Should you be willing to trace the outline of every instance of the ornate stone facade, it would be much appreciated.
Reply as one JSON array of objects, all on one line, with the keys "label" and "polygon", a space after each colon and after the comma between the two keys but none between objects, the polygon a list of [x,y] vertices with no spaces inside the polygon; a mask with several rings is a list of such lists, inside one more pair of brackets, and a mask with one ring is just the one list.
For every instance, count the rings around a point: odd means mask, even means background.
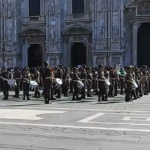
[{"label": "ornate stone facade", "polygon": [[[60,63],[69,66],[71,63],[71,53],[70,51],[71,47],[74,43],[81,42],[86,46],[86,63],[90,65],[95,66],[102,62],[105,65],[113,65],[117,63],[124,65],[137,64],[137,32],[141,22],[148,22],[150,19],[150,0],[85,0],[85,14],[72,14],[72,0],[41,0],[40,13],[42,15],[34,17],[29,16],[29,0],[0,0],[0,64],[0,68],[3,65],[11,66],[19,65],[23,66],[28,65],[28,58],[27,51],[31,44],[40,44],[42,48],[42,60],[48,60],[54,67]],[[2,59],[5,53],[5,59]],[[2,49],[4,44],[4,49]]]}]

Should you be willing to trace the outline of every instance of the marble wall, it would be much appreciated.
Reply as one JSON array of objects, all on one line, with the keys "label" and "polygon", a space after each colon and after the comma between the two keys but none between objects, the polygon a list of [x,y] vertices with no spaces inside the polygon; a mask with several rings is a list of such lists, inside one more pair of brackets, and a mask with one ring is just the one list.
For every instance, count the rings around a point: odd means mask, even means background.
[{"label": "marble wall", "polygon": [[[43,51],[44,55],[43,59],[47,59],[54,66],[60,63],[62,63],[66,65],[70,65],[69,61],[66,57],[70,57],[68,54],[70,50],[70,45],[67,39],[68,39],[73,35],[63,35],[63,33],[67,28],[76,26],[78,25],[87,28],[92,32],[88,34],[87,46],[88,54],[88,64],[95,66],[101,63],[105,65],[113,65],[117,63],[124,65],[132,63],[132,58],[136,56],[134,56],[135,52],[132,53],[131,43],[130,41],[134,39],[130,35],[129,25],[126,18],[127,13],[126,6],[132,0],[85,0],[85,14],[75,17],[71,12],[72,5],[71,0],[41,0],[41,16],[39,16],[38,20],[30,20],[33,19],[38,19],[36,18],[30,18],[28,11],[29,9],[28,4],[28,0],[0,0],[0,34],[1,48],[3,44],[5,45],[6,61],[6,65],[11,66],[16,65],[27,65],[27,63],[25,64],[25,60],[23,60],[21,55],[25,54],[25,47],[21,40],[20,33],[26,29],[29,30],[35,28],[41,30],[45,36],[45,41],[43,41],[44,49]],[[87,34],[83,33],[78,33],[80,34],[86,39]],[[2,59],[2,47],[1,50],[0,59]],[[4,64],[0,63],[0,67]],[[81,40],[81,41],[86,42],[86,40]],[[136,47],[134,47],[134,48],[136,52]]]}]

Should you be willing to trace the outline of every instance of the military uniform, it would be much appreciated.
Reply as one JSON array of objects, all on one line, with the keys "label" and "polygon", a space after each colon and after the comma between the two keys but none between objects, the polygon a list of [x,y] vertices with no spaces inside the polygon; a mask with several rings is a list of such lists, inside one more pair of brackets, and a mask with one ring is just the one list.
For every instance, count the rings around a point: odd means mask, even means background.
[{"label": "military uniform", "polygon": [[79,76],[78,75],[78,71],[77,73],[78,69],[76,68],[74,68],[74,72],[72,77],[73,87],[73,96],[72,100],[82,100],[80,99],[78,93],[79,95],[79,90],[77,85],[79,80],[80,80]]},{"label": "military uniform", "polygon": [[63,76],[63,88],[62,86],[63,90],[64,97],[67,97],[68,95],[69,88],[70,84],[70,79],[69,68],[65,68],[65,70]]},{"label": "military uniform", "polygon": [[[62,80],[63,74],[62,68],[61,70],[60,68],[58,69],[57,70],[55,77],[56,78],[58,78]],[[62,86],[58,87],[60,88],[54,89],[56,90],[56,94],[59,94],[55,97],[57,98],[61,98],[62,88]]]},{"label": "military uniform", "polygon": [[132,101],[131,95],[133,86],[133,82],[132,84],[133,80],[133,77],[131,71],[131,67],[127,67],[128,70],[125,78],[125,85],[126,89],[125,93],[126,93],[125,97],[125,101],[127,102]]},{"label": "military uniform", "polygon": [[84,84],[84,86],[81,90],[81,95],[82,93],[81,99],[85,99],[85,89],[87,77],[86,69],[85,71],[84,67],[81,71],[80,76],[81,79],[83,84]]},{"label": "military uniform", "polygon": [[42,81],[44,88],[44,93],[43,91],[45,102],[45,104],[49,104],[49,103],[52,98],[52,94],[51,91],[52,93],[51,89],[52,91],[52,86],[54,75],[51,69],[51,68],[48,67],[48,62],[44,62],[45,67],[42,74]]},{"label": "military uniform", "polygon": [[33,80],[38,83],[38,86],[36,87],[34,97],[39,98],[40,96],[39,86],[40,82],[40,74],[38,66],[36,69],[35,67],[35,71],[34,75]]},{"label": "military uniform", "polygon": [[29,95],[29,90],[30,82],[31,78],[30,77],[29,68],[27,67],[25,67],[23,71],[22,77],[23,87],[23,100],[25,100],[25,96],[27,96],[27,100],[30,100]]},{"label": "military uniform", "polygon": [[8,80],[12,78],[12,75],[9,71],[8,73],[6,66],[4,69],[3,67],[3,72],[1,73],[1,77],[3,86],[3,90],[4,98],[2,99],[8,99],[9,94],[9,90],[10,86],[8,84]]},{"label": "military uniform", "polygon": [[92,73],[92,68],[88,67],[87,70],[87,97],[92,97],[91,93],[92,85],[93,76]]},{"label": "military uniform", "polygon": [[14,78],[16,81],[15,92],[15,96],[13,97],[19,98],[20,84],[22,78],[22,74],[20,70],[19,72],[19,68],[16,67],[14,70]]}]

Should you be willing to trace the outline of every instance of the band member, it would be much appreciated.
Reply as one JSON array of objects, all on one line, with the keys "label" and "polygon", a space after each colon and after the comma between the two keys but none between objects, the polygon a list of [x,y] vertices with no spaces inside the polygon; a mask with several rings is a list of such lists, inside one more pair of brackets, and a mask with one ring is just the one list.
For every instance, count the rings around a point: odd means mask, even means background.
[{"label": "band member", "polygon": [[97,96],[98,94],[98,83],[97,85],[98,80],[96,79],[98,79],[98,75],[97,68],[93,68],[93,80],[92,81],[94,93],[95,91]]},{"label": "band member", "polygon": [[[34,79],[33,80],[38,83],[38,86],[40,83],[40,76],[39,67],[36,67],[35,70],[34,75]],[[38,87],[36,87],[34,96],[35,98],[39,98],[40,96],[39,86]]]},{"label": "band member", "polygon": [[9,88],[10,88],[8,84],[8,80],[12,78],[13,77],[11,73],[9,71],[8,73],[7,67],[4,67],[0,77],[1,77],[3,86],[3,90],[4,98],[2,99],[6,99],[4,100],[8,99],[9,93]]},{"label": "band member", "polygon": [[92,69],[93,68],[89,67],[87,69],[87,97],[92,97],[91,93],[92,85],[93,76],[92,73]]},{"label": "band member", "polygon": [[67,98],[69,89],[70,83],[70,77],[69,72],[69,68],[65,68],[65,70],[63,76],[63,92],[65,98],[66,96]]},{"label": "band member", "polygon": [[22,74],[18,67],[15,67],[14,70],[14,78],[16,81],[15,92],[15,96],[13,97],[19,98],[20,84],[20,83],[22,79]]},{"label": "band member", "polygon": [[98,101],[101,101],[101,96],[102,98],[103,102],[105,99],[105,95],[107,88],[106,90],[106,86],[107,86],[105,81],[104,70],[103,65],[100,64],[99,66],[98,75],[98,89],[99,87],[98,96]]},{"label": "band member", "polygon": [[86,71],[82,65],[81,70],[80,77],[82,81],[82,82],[84,85],[84,86],[81,90],[81,96],[82,94],[81,99],[85,99],[85,89],[87,77],[87,75]]},{"label": "band member", "polygon": [[137,90],[136,88],[136,92],[137,98],[138,98],[142,96],[143,96],[142,87],[142,74],[141,74],[139,69],[137,68],[135,68],[135,80],[138,86]]},{"label": "band member", "polygon": [[115,83],[116,77],[114,71],[115,70],[111,67],[109,68],[110,72],[109,71],[110,75],[110,82],[111,84],[109,88],[109,92],[108,96],[110,97],[114,97],[115,95]]},{"label": "band member", "polygon": [[80,99],[78,93],[79,95],[79,90],[77,85],[79,80],[80,80],[79,76],[78,75],[78,68],[74,68],[74,72],[72,77],[73,87],[73,96],[72,100],[82,100]]},{"label": "band member", "polygon": [[120,82],[120,94],[124,94],[124,90],[123,92],[124,88],[124,84],[126,73],[124,69],[124,68],[121,67],[120,70],[120,76],[119,74]]},{"label": "band member", "polygon": [[[136,90],[137,89],[134,85],[133,83],[132,87],[131,98],[134,97],[133,99],[136,100],[137,99]],[[136,81],[135,70],[133,69],[136,69],[132,66],[131,65],[132,70],[131,71],[133,79],[133,81]]]},{"label": "band member", "polygon": [[[63,74],[63,72],[60,65],[58,65],[57,70],[55,76],[55,78],[58,78],[62,80]],[[62,89],[61,85],[59,88],[55,89],[56,90],[56,94],[59,94],[55,97],[57,98],[61,98]]]},{"label": "band member", "polygon": [[27,67],[25,67],[23,71],[22,77],[23,83],[23,100],[25,100],[25,95],[27,98],[27,100],[30,100],[29,96],[29,92],[30,80],[31,80],[30,75],[29,68]]},{"label": "band member", "polygon": [[130,67],[131,66],[127,67],[127,73],[125,79],[125,85],[126,89],[125,87],[126,91],[125,93],[126,93],[125,97],[125,101],[128,102],[132,101],[131,95],[132,91],[133,83],[132,68]]},{"label": "band member", "polygon": [[49,103],[51,99],[51,95],[52,85],[54,79],[54,75],[50,67],[49,66],[48,62],[46,62],[48,61],[44,62],[44,68],[41,78],[44,89],[44,94],[45,104],[49,104]]}]

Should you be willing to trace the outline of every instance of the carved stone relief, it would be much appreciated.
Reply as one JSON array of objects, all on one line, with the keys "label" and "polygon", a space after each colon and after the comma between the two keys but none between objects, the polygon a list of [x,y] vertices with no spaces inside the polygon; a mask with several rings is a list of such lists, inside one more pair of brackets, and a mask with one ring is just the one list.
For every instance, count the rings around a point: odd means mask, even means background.
[{"label": "carved stone relief", "polygon": [[30,36],[28,37],[33,36],[38,36],[43,35],[45,34],[41,31],[36,29],[32,29],[28,30],[21,35],[24,36]]},{"label": "carved stone relief", "polygon": [[55,66],[57,66],[57,60],[56,56],[51,56],[50,59],[50,65],[54,67]]},{"label": "carved stone relief", "polygon": [[7,64],[9,67],[13,67],[14,63],[12,58],[8,58],[10,59],[7,59]]},{"label": "carved stone relief", "polygon": [[67,31],[65,34],[82,34],[91,33],[89,31],[83,28],[79,27],[74,27],[76,28],[73,28]]},{"label": "carved stone relief", "polygon": [[113,65],[113,66],[117,64],[120,64],[120,57],[115,57],[115,56],[111,58],[111,65]]},{"label": "carved stone relief", "polygon": [[11,44],[13,40],[14,36],[13,38],[13,20],[12,19],[8,19],[7,21],[8,27],[7,34],[7,38],[8,44]]},{"label": "carved stone relief", "polygon": [[148,0],[147,1],[139,3],[138,6],[137,10],[138,8],[138,14],[143,15],[150,15],[150,1]]},{"label": "carved stone relief", "polygon": [[105,64],[105,57],[99,56],[96,58],[96,65],[103,64]]},{"label": "carved stone relief", "polygon": [[27,43],[40,43],[45,42],[45,37],[28,37],[27,39]]}]

